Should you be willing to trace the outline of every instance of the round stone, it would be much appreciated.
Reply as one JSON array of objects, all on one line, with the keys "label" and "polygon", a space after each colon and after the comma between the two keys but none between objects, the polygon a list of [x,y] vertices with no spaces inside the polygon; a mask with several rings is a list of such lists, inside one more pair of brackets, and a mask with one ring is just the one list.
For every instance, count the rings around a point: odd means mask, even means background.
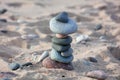
[{"label": "round stone", "polygon": [[7,12],[7,9],[0,9],[0,14],[3,14]]},{"label": "round stone", "polygon": [[73,51],[72,47],[71,49],[70,47],[67,51],[63,52],[61,52],[61,55],[65,57],[68,57],[72,55]]},{"label": "round stone", "polygon": [[56,34],[56,37],[59,38],[64,38],[68,36],[66,35],[60,34]]},{"label": "round stone", "polygon": [[72,70],[73,70],[73,67],[71,63],[63,63],[52,60],[50,57],[45,58],[42,62],[42,65],[47,68],[52,68],[59,69]]},{"label": "round stone", "polygon": [[76,22],[73,20],[69,18],[69,21],[67,23],[63,23],[59,21],[56,20],[56,18],[52,18],[50,21],[50,30],[55,33],[58,34],[62,34],[66,35],[71,34],[77,31],[77,27],[78,29]]},{"label": "round stone", "polygon": [[89,77],[100,80],[105,80],[108,76],[104,71],[100,70],[94,70],[96,71],[91,71],[86,73],[86,76]]},{"label": "round stone", "polygon": [[68,57],[63,57],[59,51],[58,53],[55,49],[51,49],[53,50],[50,52],[50,58],[53,60],[64,63],[68,63],[72,62],[73,58],[73,55],[72,55]]},{"label": "round stone", "polygon": [[96,25],[95,30],[99,30],[102,29],[102,25],[101,24],[97,24],[99,25]]},{"label": "round stone", "polygon": [[57,44],[64,45],[68,45],[72,42],[72,38],[69,36],[68,36],[64,38],[60,38],[54,37],[52,38],[52,42]]},{"label": "round stone", "polygon": [[57,21],[64,23],[67,23],[69,19],[68,18],[68,14],[65,12],[63,12],[59,14],[55,17]]},{"label": "round stone", "polygon": [[91,62],[97,63],[98,62],[96,58],[92,57],[88,57],[88,60]]},{"label": "round stone", "polygon": [[53,43],[52,45],[52,49],[53,47],[56,51],[61,52],[67,51],[71,46],[70,44],[68,45],[60,45]]},{"label": "round stone", "polygon": [[11,63],[9,66],[11,70],[16,70],[20,68],[20,65],[17,63]]}]

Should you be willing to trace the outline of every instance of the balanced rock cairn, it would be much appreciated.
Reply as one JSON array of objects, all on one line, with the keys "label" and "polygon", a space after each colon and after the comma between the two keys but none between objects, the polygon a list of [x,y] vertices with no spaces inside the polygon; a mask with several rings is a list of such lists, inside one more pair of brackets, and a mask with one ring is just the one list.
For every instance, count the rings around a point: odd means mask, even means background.
[{"label": "balanced rock cairn", "polygon": [[71,63],[73,59],[73,54],[72,56],[73,50],[71,47],[70,43],[72,42],[72,38],[69,36],[67,35],[73,33],[77,31],[77,27],[76,22],[69,18],[67,13],[65,12],[63,12],[59,14],[55,17],[50,20],[50,30],[57,35],[53,37],[52,40],[52,49],[50,53],[49,57],[45,58],[42,63],[44,67],[49,68],[60,68],[68,70],[73,70],[73,68],[72,63]]}]

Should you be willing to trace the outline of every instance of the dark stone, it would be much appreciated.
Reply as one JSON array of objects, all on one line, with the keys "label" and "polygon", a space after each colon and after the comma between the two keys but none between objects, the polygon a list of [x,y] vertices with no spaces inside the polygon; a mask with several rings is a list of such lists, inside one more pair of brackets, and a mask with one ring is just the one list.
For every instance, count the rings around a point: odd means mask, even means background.
[{"label": "dark stone", "polygon": [[117,14],[112,14],[110,17],[114,22],[119,23],[120,23],[120,16],[116,15]]},{"label": "dark stone", "polygon": [[63,12],[59,14],[55,17],[57,21],[59,21],[63,23],[67,23],[69,19],[68,18],[68,14],[65,12]]},{"label": "dark stone", "polygon": [[0,14],[3,14],[7,12],[7,9],[0,9]]},{"label": "dark stone", "polygon": [[0,32],[5,33],[9,32],[6,30],[0,30]]},{"label": "dark stone", "polygon": [[34,65],[30,62],[26,62],[28,63],[25,63],[21,65],[22,67]]},{"label": "dark stone", "polygon": [[97,24],[99,25],[96,25],[95,30],[99,30],[102,29],[102,25],[101,24]]},{"label": "dark stone", "polygon": [[11,63],[9,66],[11,70],[16,70],[20,68],[20,65],[17,63]]},{"label": "dark stone", "polygon": [[69,43],[69,45],[65,45],[64,47],[64,45],[60,45],[53,43],[52,44],[52,49],[53,47],[56,51],[61,52],[67,51],[71,46]]},{"label": "dark stone", "polygon": [[72,42],[72,38],[69,36],[65,37],[67,38],[60,38],[54,37],[52,38],[52,42],[60,45],[68,45]]},{"label": "dark stone", "polygon": [[88,57],[88,59],[90,62],[94,62],[97,63],[98,62],[97,59],[96,59],[93,57]]},{"label": "dark stone", "polygon": [[2,22],[6,23],[8,21],[5,19],[0,19],[0,22]]},{"label": "dark stone", "polygon": [[52,68],[59,69],[72,70],[73,70],[73,67],[71,63],[63,63],[55,61],[50,59],[50,57],[48,57],[42,61],[42,65],[47,68]]}]

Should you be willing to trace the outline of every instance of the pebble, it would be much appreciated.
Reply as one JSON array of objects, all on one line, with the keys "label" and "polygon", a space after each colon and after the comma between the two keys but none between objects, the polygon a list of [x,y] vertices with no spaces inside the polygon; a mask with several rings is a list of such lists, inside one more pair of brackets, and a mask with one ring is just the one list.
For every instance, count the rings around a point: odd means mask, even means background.
[{"label": "pebble", "polygon": [[100,41],[104,41],[102,42],[107,41],[106,36],[101,36],[99,37]]},{"label": "pebble", "polygon": [[30,63],[32,62],[28,62],[23,64],[20,66],[25,67],[30,66],[34,64]]},{"label": "pebble", "polygon": [[9,32],[6,30],[0,30],[0,32],[5,33]]},{"label": "pebble", "polygon": [[88,57],[88,59],[90,62],[94,62],[97,63],[97,59],[96,59],[93,57]]},{"label": "pebble", "polygon": [[[52,18],[50,21],[50,30],[55,33],[57,34],[61,34],[66,35],[71,34],[77,31],[78,26],[77,26],[76,22],[69,18],[68,17],[67,15],[64,15],[64,18],[62,15],[64,14],[62,12],[62,14],[61,16],[61,12],[59,15],[58,13],[58,17],[60,14],[61,19],[60,18],[58,22],[58,18],[56,21],[56,17]],[[68,23],[66,20],[65,22],[66,18],[68,19]],[[61,20],[65,19],[64,21]]]},{"label": "pebble", "polygon": [[5,19],[0,19],[0,22],[2,22],[6,23],[8,21]]},{"label": "pebble", "polygon": [[17,22],[18,23],[22,24],[27,23],[26,21],[18,19]]},{"label": "pebble", "polygon": [[67,35],[57,34],[56,33],[56,37],[59,38],[63,38],[67,37]]},{"label": "pebble", "polygon": [[99,24],[95,26],[95,30],[98,30],[102,29],[102,26],[103,25]]},{"label": "pebble", "polygon": [[3,14],[7,12],[7,9],[0,9],[0,14]]},{"label": "pebble", "polygon": [[40,62],[45,59],[45,58],[49,56],[49,52],[48,51],[44,51],[40,57],[38,61],[39,62]]},{"label": "pebble", "polygon": [[70,47],[67,51],[63,52],[61,52],[61,55],[64,57],[68,57],[72,55],[73,51],[72,47],[71,49]]},{"label": "pebble", "polygon": [[100,70],[94,70],[96,71],[91,71],[86,73],[86,76],[89,77],[100,80],[105,80],[108,76],[104,71]]},{"label": "pebble", "polygon": [[83,41],[87,41],[91,39],[90,38],[88,35],[79,35],[76,39],[76,43],[79,43]]},{"label": "pebble", "polygon": [[67,38],[60,38],[54,37],[52,38],[52,42],[60,45],[68,45],[72,42],[72,38],[69,36],[65,37]]},{"label": "pebble", "polygon": [[48,57],[42,61],[42,65],[47,68],[53,68],[62,69],[69,70],[73,70],[73,67],[71,63],[63,63],[52,60],[50,57]]},{"label": "pebble", "polygon": [[32,40],[36,38],[39,38],[39,36],[35,34],[30,34],[26,35],[22,35],[21,38],[25,40],[28,39]]},{"label": "pebble", "polygon": [[118,15],[114,14],[113,13],[110,17],[111,19],[117,23],[120,23],[120,17]]},{"label": "pebble", "polygon": [[62,52],[66,51],[71,47],[70,43],[69,45],[62,46],[64,45],[60,45],[53,43],[52,44],[52,48],[53,48],[57,51]]},{"label": "pebble", "polygon": [[16,70],[20,68],[20,64],[16,63],[11,63],[9,66],[10,69],[12,70]]},{"label": "pebble", "polygon": [[50,54],[50,58],[53,60],[64,63],[70,63],[73,59],[73,55],[69,56],[70,57],[65,57],[60,54],[60,52],[58,52],[54,49],[53,48]]},{"label": "pebble", "polygon": [[56,20],[61,22],[66,23],[69,21],[68,16],[69,15],[65,12],[63,12],[61,13],[56,16]]}]

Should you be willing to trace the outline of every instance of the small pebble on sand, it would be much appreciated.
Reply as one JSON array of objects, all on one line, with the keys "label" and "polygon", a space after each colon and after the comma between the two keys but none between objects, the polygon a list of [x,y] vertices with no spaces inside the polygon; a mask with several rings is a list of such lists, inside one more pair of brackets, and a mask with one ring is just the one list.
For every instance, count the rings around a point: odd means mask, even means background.
[{"label": "small pebble on sand", "polygon": [[76,43],[79,43],[83,41],[87,41],[91,39],[90,38],[88,35],[79,35],[76,39]]},{"label": "small pebble on sand", "polygon": [[17,63],[11,63],[9,66],[10,69],[12,70],[16,70],[20,68],[20,65]]},{"label": "small pebble on sand", "polygon": [[98,30],[102,29],[102,26],[103,25],[99,24],[95,26],[95,30]]},{"label": "small pebble on sand", "polygon": [[86,76],[89,77],[100,80],[105,80],[108,76],[104,71],[100,70],[94,70],[96,71],[91,71],[86,73]]}]

